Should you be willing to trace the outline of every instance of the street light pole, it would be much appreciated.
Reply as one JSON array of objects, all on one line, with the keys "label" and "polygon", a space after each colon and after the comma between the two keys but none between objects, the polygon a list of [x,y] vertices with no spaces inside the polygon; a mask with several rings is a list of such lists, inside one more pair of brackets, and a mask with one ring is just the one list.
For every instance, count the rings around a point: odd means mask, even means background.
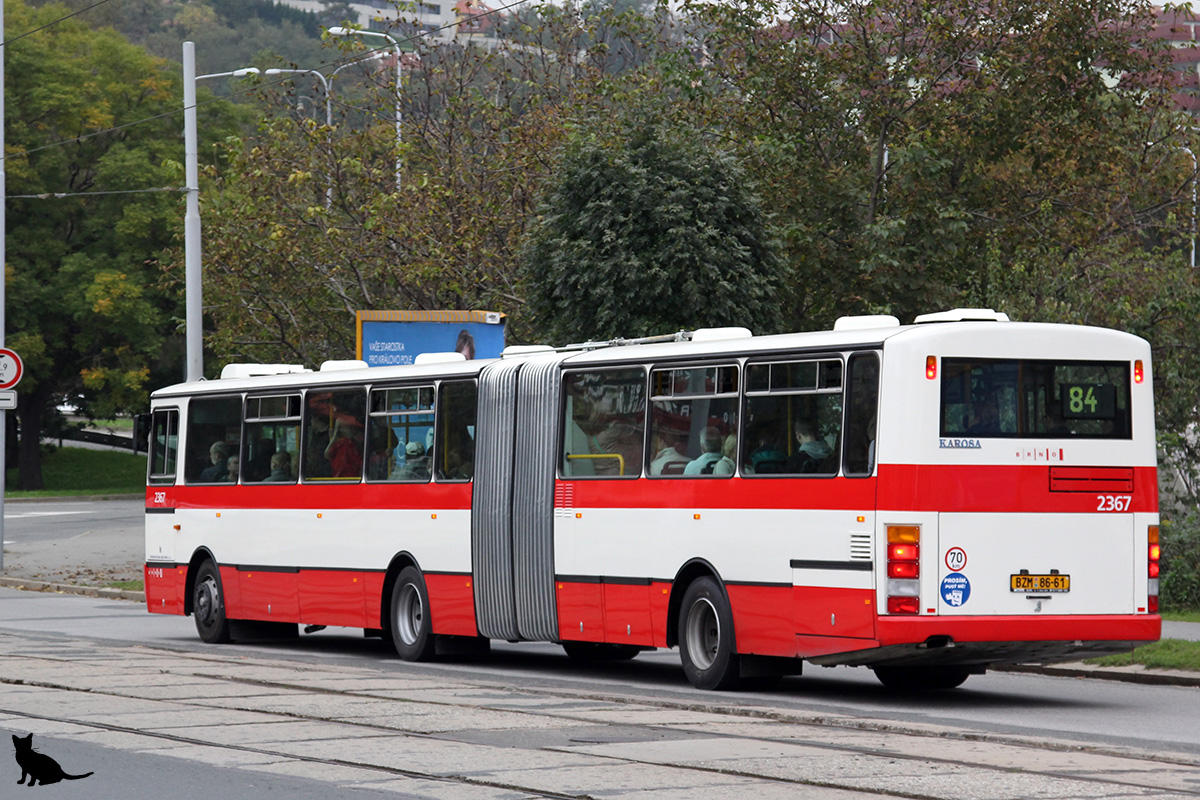
[{"label": "street light pole", "polygon": [[247,68],[229,72],[195,76],[195,64],[194,43],[186,40],[183,44],[183,85],[186,207],[184,224],[185,250],[185,334],[186,343],[185,382],[197,381],[203,379],[202,326],[202,270],[201,225],[199,207],[197,124],[196,109],[196,80],[230,76],[239,77],[260,72],[257,68]]},{"label": "street light pole", "polygon": [[329,34],[335,36],[373,36],[385,38],[392,46],[396,55],[395,117],[397,151],[395,173],[397,193],[401,188],[401,176],[402,160],[400,150],[402,135],[401,79],[402,73],[401,59],[402,55],[398,41],[388,33],[377,31],[361,30],[337,26],[328,29]]}]

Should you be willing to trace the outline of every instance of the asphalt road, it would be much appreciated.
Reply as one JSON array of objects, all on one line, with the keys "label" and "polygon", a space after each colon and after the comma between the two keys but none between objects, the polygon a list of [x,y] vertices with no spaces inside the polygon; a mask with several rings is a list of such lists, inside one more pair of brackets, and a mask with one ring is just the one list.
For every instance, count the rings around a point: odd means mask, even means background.
[{"label": "asphalt road", "polygon": [[4,504],[4,568],[0,576],[102,586],[112,581],[141,579],[144,560],[144,498],[113,500],[9,501]]}]

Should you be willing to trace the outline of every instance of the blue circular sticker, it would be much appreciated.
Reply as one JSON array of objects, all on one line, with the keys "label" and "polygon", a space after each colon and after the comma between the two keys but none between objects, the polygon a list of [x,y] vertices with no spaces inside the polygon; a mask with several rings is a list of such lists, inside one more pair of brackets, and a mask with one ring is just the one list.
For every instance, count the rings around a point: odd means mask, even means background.
[{"label": "blue circular sticker", "polygon": [[970,594],[970,583],[967,577],[961,573],[954,572],[945,576],[941,583],[941,596],[946,604],[953,607],[961,607],[968,601]]}]

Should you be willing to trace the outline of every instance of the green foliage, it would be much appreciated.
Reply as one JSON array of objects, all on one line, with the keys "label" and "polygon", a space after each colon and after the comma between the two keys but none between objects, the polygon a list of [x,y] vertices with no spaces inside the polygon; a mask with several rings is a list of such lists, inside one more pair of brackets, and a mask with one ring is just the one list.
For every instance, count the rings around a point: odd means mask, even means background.
[{"label": "green foliage", "polygon": [[1173,610],[1200,609],[1200,514],[1194,510],[1178,519],[1164,519],[1160,529],[1162,549],[1160,587],[1160,604],[1162,608]]},{"label": "green foliage", "polygon": [[[33,489],[41,485],[39,433],[55,404],[65,397],[83,401],[85,412],[104,415],[144,408],[151,371],[165,348],[181,298],[162,293],[154,259],[174,241],[182,219],[182,203],[177,192],[182,145],[173,112],[179,107],[180,83],[171,64],[151,57],[110,29],[93,30],[74,17],[6,46],[8,236],[7,249],[8,344],[26,360],[26,376],[18,388],[21,435],[20,488]],[[62,6],[29,7],[11,0],[6,3],[6,28],[14,35],[46,25],[67,13]],[[216,123],[220,104],[209,109],[208,118]],[[215,123],[208,133],[222,133],[222,126]]]},{"label": "green foliage", "polygon": [[537,224],[532,228],[526,259],[527,306],[538,330],[555,342],[650,335],[703,326],[743,325],[764,333],[777,331],[782,321],[780,299],[787,285],[761,206],[735,156],[705,143],[701,131],[672,129],[659,120],[636,120],[626,139],[600,135],[606,126],[581,128],[570,143]]}]

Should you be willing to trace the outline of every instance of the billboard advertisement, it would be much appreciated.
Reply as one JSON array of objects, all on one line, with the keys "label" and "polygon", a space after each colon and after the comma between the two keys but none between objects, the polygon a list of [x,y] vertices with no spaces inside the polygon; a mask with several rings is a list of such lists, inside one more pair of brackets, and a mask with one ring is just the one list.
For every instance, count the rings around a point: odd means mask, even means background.
[{"label": "billboard advertisement", "polygon": [[468,358],[498,358],[505,345],[505,315],[499,312],[477,311],[357,311],[356,316],[358,357],[370,366],[387,366],[413,364],[416,356],[422,353],[445,352],[461,352]]}]

